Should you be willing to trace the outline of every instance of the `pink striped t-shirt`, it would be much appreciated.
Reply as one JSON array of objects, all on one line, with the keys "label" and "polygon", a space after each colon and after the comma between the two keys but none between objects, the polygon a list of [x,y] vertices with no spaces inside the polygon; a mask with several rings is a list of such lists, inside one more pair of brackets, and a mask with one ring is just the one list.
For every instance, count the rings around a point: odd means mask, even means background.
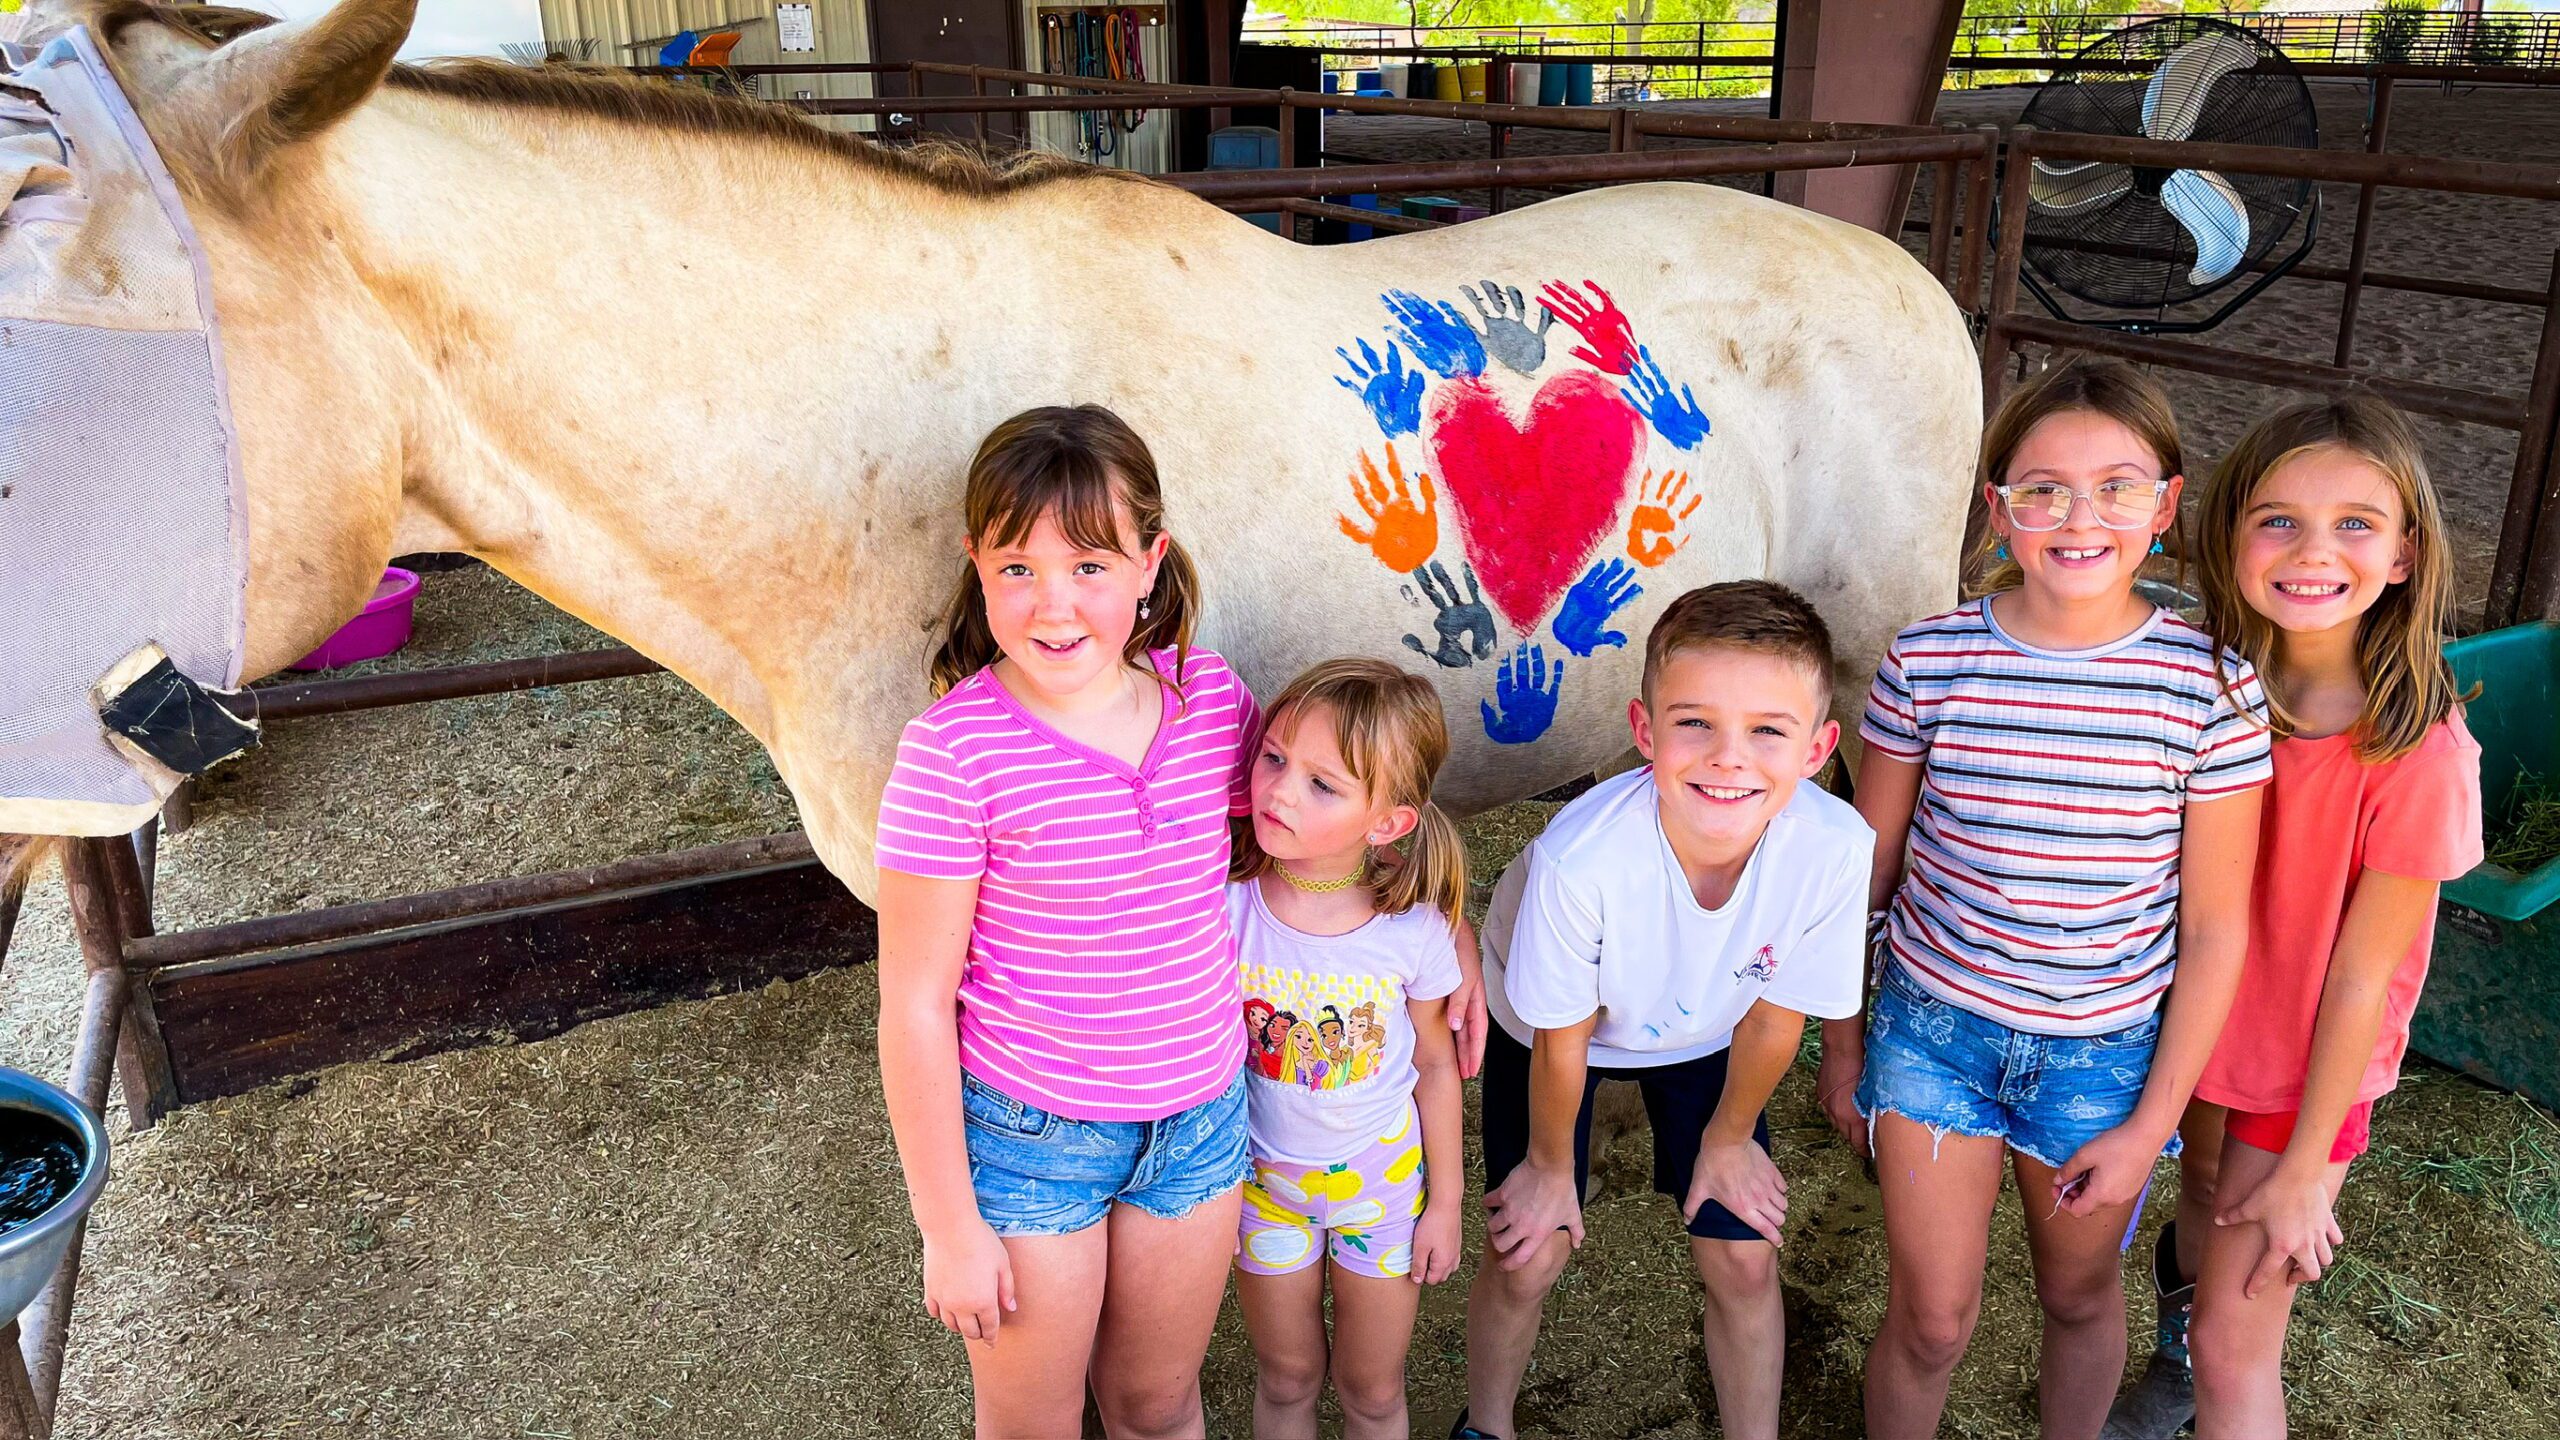
[{"label": "pink striped t-shirt", "polygon": [[[1082,1121],[1155,1121],[1222,1095],[1239,1076],[1244,1055],[1240,978],[1224,900],[1231,814],[1245,812],[1260,715],[1251,694],[1219,655],[1192,648],[1179,698],[1168,688],[1162,721],[1143,763],[1135,768],[1066,737],[1031,715],[987,669],[961,682],[906,727],[880,809],[877,861],[882,868],[932,879],[977,879],[980,889],[958,996],[960,1061],[965,1072],[1022,1102]],[[1172,673],[1173,650],[1151,652],[1158,674]]]}]

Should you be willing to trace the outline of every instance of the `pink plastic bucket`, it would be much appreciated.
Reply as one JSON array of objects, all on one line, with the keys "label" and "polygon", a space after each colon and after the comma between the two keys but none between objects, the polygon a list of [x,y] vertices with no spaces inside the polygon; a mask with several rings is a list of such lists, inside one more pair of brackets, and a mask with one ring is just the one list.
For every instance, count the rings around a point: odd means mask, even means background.
[{"label": "pink plastic bucket", "polygon": [[289,667],[301,671],[333,669],[389,655],[404,647],[412,634],[414,601],[421,582],[415,573],[390,566],[359,614],[338,629],[322,645]]}]

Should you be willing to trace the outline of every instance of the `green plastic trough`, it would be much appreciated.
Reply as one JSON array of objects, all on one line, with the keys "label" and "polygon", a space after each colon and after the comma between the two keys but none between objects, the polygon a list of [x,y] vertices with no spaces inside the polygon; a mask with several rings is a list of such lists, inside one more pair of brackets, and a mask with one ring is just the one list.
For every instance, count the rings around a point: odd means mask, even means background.
[{"label": "green plastic trough", "polygon": [[[2560,858],[2523,874],[2486,862],[2443,888],[2429,980],[2412,1028],[2412,1047],[2425,1056],[2560,1109],[2560,909]],[[2453,642],[2445,651],[2463,688],[2481,686],[2465,713],[2466,724],[2482,748],[2483,817],[2493,833],[2506,821],[2522,776],[2560,777],[2560,625],[2538,624],[2495,631]]]}]

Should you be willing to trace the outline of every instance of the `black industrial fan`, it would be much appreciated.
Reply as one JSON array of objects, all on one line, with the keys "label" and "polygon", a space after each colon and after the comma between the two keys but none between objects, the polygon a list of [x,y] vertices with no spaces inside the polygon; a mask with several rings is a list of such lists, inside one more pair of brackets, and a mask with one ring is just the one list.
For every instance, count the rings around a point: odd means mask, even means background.
[{"label": "black industrial fan", "polygon": [[[2024,240],[2024,281],[2049,310],[2066,321],[2144,331],[2197,331],[2216,325],[2309,252],[2316,236],[2317,186],[2308,179],[2038,158],[2034,162]],[[2318,148],[2317,120],[2311,96],[2296,69],[2274,44],[2240,27],[2208,19],[2178,16],[2128,26],[2081,51],[2037,91],[2020,120],[2039,129],[2181,141]],[[2246,276],[2247,284],[2206,317],[2171,319],[2166,312],[2221,291]],[[2064,308],[2063,296],[2106,310],[2140,314],[2078,314]],[[2298,242],[2278,254],[2298,228]]]}]

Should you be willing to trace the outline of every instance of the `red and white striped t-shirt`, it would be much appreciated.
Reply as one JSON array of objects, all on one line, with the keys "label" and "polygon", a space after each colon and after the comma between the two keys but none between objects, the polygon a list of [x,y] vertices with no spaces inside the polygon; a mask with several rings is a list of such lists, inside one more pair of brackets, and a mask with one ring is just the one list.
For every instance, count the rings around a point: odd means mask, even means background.
[{"label": "red and white striped t-shirt", "polygon": [[1892,964],[1937,999],[2018,1030],[2043,1035],[2093,1035],[2127,1028],[2150,1017],[2174,976],[2185,806],[2263,786],[2271,776],[2265,697],[2252,667],[2165,609],[2123,639],[2087,651],[2057,652],[2032,647],[2003,632],[1985,599],[1907,627],[1886,651],[1860,729],[1870,746],[1923,767],[1904,878],[1892,904],[1888,937]]},{"label": "red and white striped t-shirt", "polygon": [[[929,879],[976,879],[981,887],[958,995],[960,1060],[966,1073],[1022,1102],[1084,1121],[1154,1121],[1220,1096],[1239,1076],[1244,1055],[1240,980],[1224,898],[1231,814],[1244,812],[1260,723],[1253,696],[1219,655],[1192,648],[1178,696],[1169,689],[1157,735],[1138,768],[1085,746],[1032,717],[987,669],[960,683],[906,727],[881,806],[877,856],[879,867]],[[1151,653],[1159,674],[1172,674],[1174,650]]]}]

